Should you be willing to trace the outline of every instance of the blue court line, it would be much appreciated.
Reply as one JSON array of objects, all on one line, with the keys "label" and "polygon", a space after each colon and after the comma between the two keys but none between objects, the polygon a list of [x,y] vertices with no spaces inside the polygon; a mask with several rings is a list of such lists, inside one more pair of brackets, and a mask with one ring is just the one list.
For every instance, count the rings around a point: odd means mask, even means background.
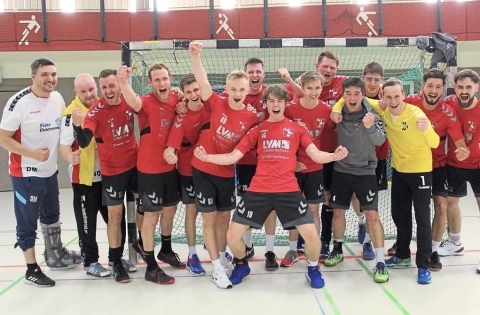
[{"label": "blue court line", "polygon": [[317,303],[318,307],[319,307],[322,314],[322,315],[326,315],[326,314],[323,308],[319,299],[315,293],[315,291],[312,287],[311,289]]}]

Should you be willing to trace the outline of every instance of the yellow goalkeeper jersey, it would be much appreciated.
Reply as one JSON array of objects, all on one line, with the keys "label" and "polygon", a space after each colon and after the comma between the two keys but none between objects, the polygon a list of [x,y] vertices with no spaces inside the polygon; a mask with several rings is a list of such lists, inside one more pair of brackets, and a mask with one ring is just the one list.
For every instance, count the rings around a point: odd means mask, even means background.
[{"label": "yellow goalkeeper jersey", "polygon": [[[406,107],[403,113],[399,116],[393,116],[388,108],[383,111],[376,100],[368,99],[374,111],[378,113],[382,119],[389,143],[392,149],[391,166],[399,172],[406,173],[416,173],[432,171],[432,148],[437,148],[440,141],[439,137],[432,127],[430,121],[428,121],[429,127],[426,132],[422,132],[417,125],[416,121],[420,117],[426,117],[423,111],[416,106],[406,103]],[[342,99],[333,107],[333,111],[340,112],[346,102]]]}]

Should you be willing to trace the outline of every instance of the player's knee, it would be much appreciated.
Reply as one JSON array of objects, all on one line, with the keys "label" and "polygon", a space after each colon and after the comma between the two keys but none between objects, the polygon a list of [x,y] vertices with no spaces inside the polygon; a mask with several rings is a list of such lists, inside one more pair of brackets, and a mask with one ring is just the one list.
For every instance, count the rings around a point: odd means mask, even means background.
[{"label": "player's knee", "polygon": [[333,218],[336,219],[340,219],[345,218],[345,210],[338,209],[334,209],[333,214]]},{"label": "player's knee", "polygon": [[436,202],[434,206],[435,212],[435,216],[438,216],[443,217],[447,215],[447,202],[445,201],[438,201],[440,202]]},{"label": "player's knee", "polygon": [[380,223],[378,212],[374,210],[368,210],[363,212],[366,218],[367,224],[372,226],[377,224]]}]

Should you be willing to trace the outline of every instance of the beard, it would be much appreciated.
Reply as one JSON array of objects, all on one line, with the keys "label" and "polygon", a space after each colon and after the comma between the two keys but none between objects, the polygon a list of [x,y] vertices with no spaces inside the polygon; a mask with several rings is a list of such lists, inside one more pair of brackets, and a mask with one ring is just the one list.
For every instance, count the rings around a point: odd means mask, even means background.
[{"label": "beard", "polygon": [[460,107],[465,108],[466,108],[470,107],[473,103],[475,97],[470,97],[470,95],[469,94],[469,99],[465,102],[462,101],[460,97],[457,96],[458,102],[460,106]]},{"label": "beard", "polygon": [[436,105],[440,99],[440,98],[438,95],[437,98],[433,100],[429,100],[429,96],[425,93],[423,93],[423,95],[425,102],[429,105]]}]

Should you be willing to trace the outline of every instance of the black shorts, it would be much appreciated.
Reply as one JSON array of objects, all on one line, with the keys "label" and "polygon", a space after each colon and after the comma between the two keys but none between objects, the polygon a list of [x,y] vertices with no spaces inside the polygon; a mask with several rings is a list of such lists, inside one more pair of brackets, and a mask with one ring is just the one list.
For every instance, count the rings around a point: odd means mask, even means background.
[{"label": "black shorts", "polygon": [[387,160],[385,159],[383,160],[379,160],[377,161],[376,174],[378,186],[378,191],[385,190],[389,189],[388,188],[387,169]]},{"label": "black shorts", "polygon": [[247,190],[256,171],[256,165],[243,165],[238,164],[236,165],[237,183],[237,195],[243,197]]},{"label": "black shorts", "polygon": [[447,167],[445,166],[443,167],[433,168],[432,173],[432,195],[444,197],[446,198],[448,194],[448,176]]},{"label": "black shorts", "polygon": [[324,192],[323,191],[324,187],[323,180],[323,170],[318,170],[312,172],[304,173],[296,172],[295,174],[299,186],[301,191],[304,195],[306,199],[309,204],[316,204],[323,203],[325,200]]},{"label": "black shorts", "polygon": [[324,191],[330,191],[331,187],[333,173],[334,167],[334,162],[330,162],[323,165],[323,173],[324,187]]},{"label": "black shorts", "polygon": [[179,186],[180,192],[181,202],[186,205],[189,204],[194,204],[195,202],[195,192],[193,182],[193,177],[191,176],[186,176],[179,174]]},{"label": "black shorts", "polygon": [[448,196],[455,197],[463,197],[467,195],[467,187],[466,182],[468,181],[472,188],[475,197],[480,197],[480,169],[465,169],[447,165],[448,187]]},{"label": "black shorts", "polygon": [[229,211],[235,209],[235,203],[236,199],[235,192],[235,181],[234,177],[226,178],[213,175],[204,172],[193,168],[193,180],[196,194],[195,199],[196,208],[198,212]]},{"label": "black shorts", "polygon": [[272,193],[247,192],[238,204],[232,220],[234,222],[252,227],[252,228],[261,229],[264,223],[271,212],[275,210],[279,220],[285,230],[293,229],[299,225],[314,223],[313,216],[310,210],[307,202],[300,192]]},{"label": "black shorts", "polygon": [[124,196],[127,190],[129,190],[135,193],[138,192],[138,182],[137,171],[136,167],[131,169],[117,175],[109,176],[102,174],[102,183],[103,187],[102,192],[102,201],[103,205],[109,206],[113,206],[123,204],[124,200]]},{"label": "black shorts", "polygon": [[352,196],[355,193],[360,203],[360,208],[363,210],[373,210],[378,211],[378,188],[377,177],[374,175],[363,175],[361,176],[344,173],[334,170],[332,184],[330,192],[329,206],[335,209],[349,209]]},{"label": "black shorts", "polygon": [[176,169],[165,173],[149,174],[138,172],[139,188],[139,196],[142,206],[142,212],[152,212],[161,211],[164,207],[168,207],[177,205],[180,199],[179,195],[178,178],[178,173]]}]

